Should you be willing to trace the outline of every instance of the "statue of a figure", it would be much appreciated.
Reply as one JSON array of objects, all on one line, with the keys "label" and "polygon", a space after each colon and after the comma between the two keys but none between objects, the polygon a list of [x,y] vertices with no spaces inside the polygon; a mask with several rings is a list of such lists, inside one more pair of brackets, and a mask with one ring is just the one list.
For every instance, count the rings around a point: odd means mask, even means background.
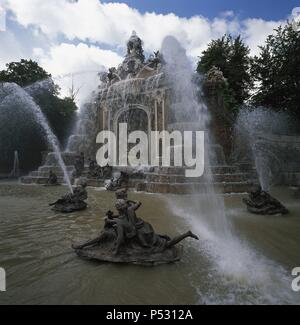
[{"label": "statue of a figure", "polygon": [[107,75],[107,79],[109,83],[110,84],[111,84],[120,80],[120,77],[118,76],[117,69],[114,67],[110,68],[109,69]]},{"label": "statue of a figure", "polygon": [[109,191],[115,191],[123,187],[127,187],[129,182],[129,174],[125,172],[121,171],[120,176],[117,178],[112,178],[108,184],[106,185],[106,189]]},{"label": "statue of a figure", "polygon": [[150,67],[156,70],[157,69],[163,64],[164,64],[164,62],[162,54],[161,55],[160,51],[155,51],[153,55],[150,55],[150,56],[147,63],[149,67]]},{"label": "statue of a figure", "polygon": [[103,167],[99,166],[95,160],[89,159],[89,164],[88,177],[91,178],[99,180],[103,180],[110,179],[112,174],[112,167],[107,164],[107,165]]},{"label": "statue of a figure", "polygon": [[133,31],[131,36],[128,42],[127,43],[127,56],[134,56],[138,57],[141,61],[142,62],[144,62],[145,59],[142,40],[138,37],[135,31]]},{"label": "statue of a figure", "polygon": [[83,172],[84,172],[85,160],[84,154],[82,151],[79,156],[76,156],[75,161],[75,177],[77,178],[81,177]]},{"label": "statue of a figure", "polygon": [[103,168],[102,168],[98,165],[96,161],[89,158],[88,160],[89,164],[88,177],[91,178],[98,179],[102,179],[103,175]]},{"label": "statue of a figure", "polygon": [[116,192],[117,201],[116,203],[117,215],[110,211],[106,213],[104,228],[98,237],[83,244],[73,246],[79,256],[104,261],[122,263],[130,263],[148,265],[154,265],[178,261],[180,258],[180,252],[175,246],[183,240],[189,237],[198,240],[198,237],[190,231],[173,239],[168,236],[156,234],[151,224],[147,223],[142,219],[137,217],[136,212],[142,204],[139,202],[127,200],[127,191],[123,189]]},{"label": "statue of a figure", "polygon": [[288,209],[281,204],[278,200],[274,198],[267,192],[263,191],[261,187],[259,186],[251,192],[250,193],[248,198],[244,198],[243,201],[247,206],[247,208],[250,213],[262,215],[274,215],[278,214],[285,215],[289,213]]},{"label": "statue of a figure", "polygon": [[59,185],[58,182],[58,178],[56,174],[51,170],[50,170],[48,179],[47,180],[46,185],[51,186]]},{"label": "statue of a figure", "polygon": [[73,193],[68,193],[62,197],[62,198],[51,204],[49,206],[53,206],[53,210],[58,212],[69,213],[83,210],[87,208],[87,204],[85,201],[87,200],[88,196],[86,188],[88,183],[84,182],[78,186],[74,189]]},{"label": "statue of a figure", "polygon": [[112,175],[113,169],[111,165],[110,167],[108,163],[104,168],[103,166],[103,179],[110,179]]}]

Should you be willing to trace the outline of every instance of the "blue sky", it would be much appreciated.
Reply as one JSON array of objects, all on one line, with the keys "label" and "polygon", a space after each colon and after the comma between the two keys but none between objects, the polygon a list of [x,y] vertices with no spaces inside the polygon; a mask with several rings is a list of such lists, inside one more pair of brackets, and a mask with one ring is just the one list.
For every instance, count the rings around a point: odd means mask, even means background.
[{"label": "blue sky", "polygon": [[242,18],[262,18],[268,20],[278,20],[289,15],[294,7],[300,6],[300,0],[230,0],[122,0],[107,0],[101,2],[124,2],[130,6],[137,9],[142,12],[153,12],[165,14],[172,12],[181,17],[190,17],[196,15],[201,15],[212,18],[225,11],[233,11]]}]

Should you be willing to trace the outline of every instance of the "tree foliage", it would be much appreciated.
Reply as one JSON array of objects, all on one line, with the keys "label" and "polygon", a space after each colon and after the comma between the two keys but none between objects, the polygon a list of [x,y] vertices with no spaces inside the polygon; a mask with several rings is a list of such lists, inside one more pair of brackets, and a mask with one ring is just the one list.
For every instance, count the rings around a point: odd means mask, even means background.
[{"label": "tree foliage", "polygon": [[261,51],[259,55],[254,57],[251,71],[257,83],[255,94],[251,101],[256,105],[260,105],[280,111],[281,110],[287,111],[300,119],[300,32],[295,30],[291,24],[287,24],[276,29],[273,35],[268,36],[265,45],[260,47]]},{"label": "tree foliage", "polygon": [[[74,121],[77,108],[73,98],[68,97],[62,98],[59,97],[59,87],[55,85],[49,74],[35,62],[31,60],[22,60],[19,62],[14,62],[7,64],[7,69],[0,72],[0,82],[13,82],[24,88],[30,94],[34,100],[40,107],[47,119],[51,128],[58,138],[62,145],[64,144],[69,134],[72,125]],[[36,167],[41,161],[41,151],[47,150],[47,143],[39,129],[40,128],[24,116],[24,111],[18,102],[7,107],[2,108],[2,122],[6,121],[6,127],[1,128],[0,135],[3,141],[2,146],[2,157],[0,157],[0,167],[7,170],[11,164],[11,160],[14,150],[19,150],[22,168],[27,170]],[[14,138],[7,136],[12,129],[14,130]]]},{"label": "tree foliage", "polygon": [[[252,83],[252,79],[250,73],[250,59],[249,55],[250,51],[249,47],[245,45],[240,36],[234,38],[229,35],[225,35],[220,39],[214,40],[209,44],[207,49],[203,52],[199,60],[197,68],[197,73],[205,74],[214,66],[221,70],[228,83],[228,86],[225,92],[226,96],[225,100],[228,104],[236,106],[241,105],[248,98]],[[233,110],[236,107],[232,107]]]},{"label": "tree foliage", "polygon": [[19,86],[24,87],[32,84],[37,81],[43,80],[51,77],[51,75],[47,73],[44,69],[39,66],[37,62],[30,60],[25,60],[23,59],[19,62],[11,62],[6,65],[6,70],[0,71],[0,81],[5,82],[13,82],[18,84]]}]

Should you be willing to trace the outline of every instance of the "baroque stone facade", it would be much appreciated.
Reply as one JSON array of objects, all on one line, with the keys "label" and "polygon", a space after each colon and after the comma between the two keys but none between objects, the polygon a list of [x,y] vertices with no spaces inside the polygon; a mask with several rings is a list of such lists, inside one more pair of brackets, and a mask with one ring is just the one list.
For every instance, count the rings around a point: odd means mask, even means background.
[{"label": "baroque stone facade", "polygon": [[[113,131],[118,141],[119,123],[127,122],[128,132],[143,131],[149,134],[152,131],[199,131],[199,123],[197,114],[186,114],[186,107],[193,99],[186,95],[183,101],[181,85],[176,78],[190,77],[176,74],[174,81],[166,72],[164,59],[160,52],[155,52],[146,60],[144,54],[141,40],[134,31],[127,44],[127,53],[122,63],[116,68],[110,68],[107,72],[100,74],[101,85],[95,94],[93,101],[83,107],[75,134],[70,137],[67,149],[63,156],[69,172],[72,173],[74,169],[74,157],[83,151],[86,158],[95,159],[99,146],[96,142],[97,135],[101,130]],[[205,178],[201,177],[193,179],[184,177],[185,167],[173,167],[167,168],[151,166],[151,171],[144,171],[143,179],[132,179],[129,187],[148,192],[168,192],[180,194],[186,194],[206,190]],[[221,145],[215,146],[214,167],[212,173],[216,175],[214,186],[223,193],[244,192],[249,188],[248,175],[240,172],[236,167],[227,166]],[[50,169],[58,173],[59,181],[63,181],[61,173],[56,166],[56,159],[54,153],[49,153],[43,166],[23,179],[23,183],[44,183]],[[87,183],[92,186],[103,186],[103,182],[90,178]],[[207,100],[208,106],[214,106],[216,102]],[[212,78],[207,77],[208,83],[213,83]],[[214,107],[209,107],[209,110],[219,111]],[[116,173],[121,167],[114,167]],[[183,89],[191,94],[191,89]],[[87,175],[87,165],[83,174]],[[215,96],[215,90],[210,95]],[[149,152],[152,146],[149,142]],[[222,112],[223,105],[219,105]],[[220,76],[223,82],[224,77]]]},{"label": "baroque stone facade", "polygon": [[161,131],[166,129],[168,118],[168,86],[165,84],[164,75],[162,71],[163,61],[161,54],[157,51],[146,61],[143,53],[142,42],[134,31],[127,44],[127,54],[121,65],[117,68],[111,68],[108,73],[101,74],[101,79],[103,83],[100,89],[97,101],[98,113],[100,120],[99,130],[110,130],[118,134],[118,125],[122,122],[127,122],[129,126],[129,132],[136,130],[141,130],[149,133],[151,131]]}]

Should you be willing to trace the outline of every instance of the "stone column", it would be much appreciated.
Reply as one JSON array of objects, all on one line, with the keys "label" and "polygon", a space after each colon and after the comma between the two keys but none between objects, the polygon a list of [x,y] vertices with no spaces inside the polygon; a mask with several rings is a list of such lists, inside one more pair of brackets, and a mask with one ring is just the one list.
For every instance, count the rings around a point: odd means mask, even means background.
[{"label": "stone column", "polygon": [[155,131],[158,131],[158,104],[156,99],[155,102]]},{"label": "stone column", "polygon": [[162,130],[165,130],[165,101],[166,100],[162,99]]}]

